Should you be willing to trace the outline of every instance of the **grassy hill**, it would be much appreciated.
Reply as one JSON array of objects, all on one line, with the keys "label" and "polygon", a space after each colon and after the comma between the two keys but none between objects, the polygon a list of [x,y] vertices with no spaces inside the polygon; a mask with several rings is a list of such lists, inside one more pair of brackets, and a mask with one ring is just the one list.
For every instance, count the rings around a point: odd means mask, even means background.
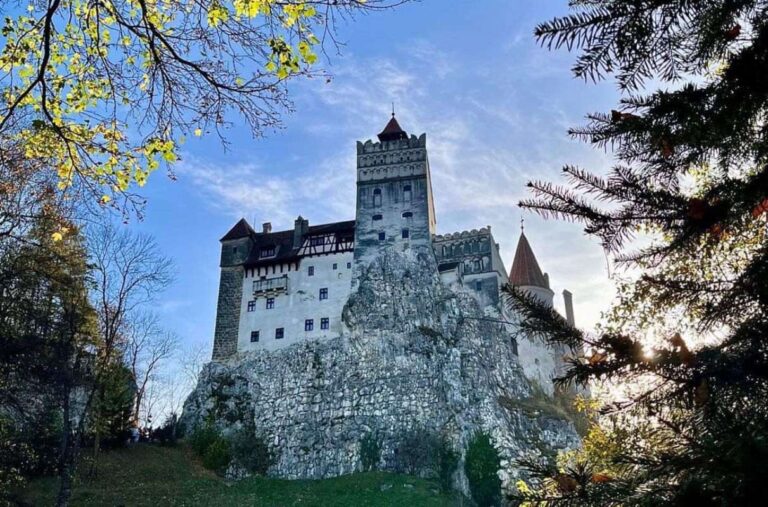
[{"label": "grassy hill", "polygon": [[[140,445],[132,448],[106,452],[100,457],[96,478],[78,477],[72,503],[76,506],[217,506],[356,506],[446,506],[461,505],[461,499],[441,493],[436,483],[408,476],[379,472],[361,473],[331,479],[290,481],[256,477],[234,482],[227,482],[201,467],[187,448],[181,446],[172,448],[146,445]],[[20,497],[24,502],[36,506],[53,505],[58,481],[50,478],[33,481]]]}]

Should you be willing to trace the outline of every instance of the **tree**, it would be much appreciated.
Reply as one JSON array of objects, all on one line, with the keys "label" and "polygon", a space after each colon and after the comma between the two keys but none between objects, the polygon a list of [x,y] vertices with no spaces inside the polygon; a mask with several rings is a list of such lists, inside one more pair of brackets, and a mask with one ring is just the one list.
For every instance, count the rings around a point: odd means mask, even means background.
[{"label": "tree", "polygon": [[[86,422],[95,380],[95,351],[100,346],[96,315],[89,301],[89,273],[84,245],[77,229],[71,223],[72,232],[58,242],[52,239],[52,233],[63,221],[55,215],[53,203],[47,202],[40,207],[48,210],[44,218],[38,218],[27,232],[21,247],[8,247],[9,239],[4,240],[0,262],[0,276],[3,282],[0,298],[0,336],[2,353],[0,357],[0,403],[20,433],[30,433],[30,429],[46,417],[53,406],[61,419],[55,469],[60,475],[62,493],[66,499],[71,489],[73,468]],[[35,432],[43,432],[43,426],[37,426]]]},{"label": "tree", "polygon": [[[101,380],[108,378],[115,364],[128,360],[128,368],[135,386],[133,416],[137,417],[147,392],[147,387],[158,362],[169,356],[174,343],[172,338],[156,338],[159,331],[154,323],[148,322],[142,332],[140,311],[142,306],[154,301],[156,295],[172,282],[172,262],[161,254],[153,238],[145,235],[136,235],[124,230],[119,231],[110,225],[93,227],[89,232],[88,248],[93,280],[92,297],[98,318],[100,339],[96,354],[97,381],[94,385],[95,389],[102,389]],[[97,425],[94,441],[94,462],[97,458],[100,446],[100,427]],[[147,351],[154,354],[146,364],[144,355]]]},{"label": "tree", "polygon": [[162,331],[156,316],[149,314],[135,316],[127,327],[125,348],[124,353],[125,361],[136,384],[136,391],[133,403],[132,418],[137,424],[141,419],[142,404],[148,391],[150,384],[157,382],[159,372],[164,362],[171,358],[176,352],[178,347],[178,339],[173,333]]},{"label": "tree", "polygon": [[143,202],[132,193],[131,184],[142,186],[161,163],[173,164],[185,136],[214,133],[224,140],[222,130],[233,114],[240,115],[256,136],[280,125],[281,113],[291,110],[286,85],[293,77],[318,75],[313,69],[326,43],[336,45],[335,26],[337,19],[394,6],[408,0],[231,0],[199,1],[34,0],[8,12],[0,30],[5,41],[0,56],[0,138],[21,144],[20,156],[40,167],[52,168],[58,175],[58,190],[65,193],[77,180],[95,202],[139,211]]},{"label": "tree", "polygon": [[[584,222],[586,233],[597,237],[620,265],[636,268],[641,275],[620,285],[620,297],[595,334],[571,328],[564,319],[510,287],[510,302],[526,317],[525,328],[553,344],[567,345],[576,352],[582,345],[589,355],[572,358],[561,382],[611,381],[627,389],[627,396],[603,408],[619,420],[622,433],[606,472],[603,464],[575,467],[529,467],[540,486],[520,495],[530,503],[552,505],[753,505],[761,503],[764,478],[768,476],[768,408],[763,401],[768,393],[768,243],[765,232],[768,207],[768,140],[765,117],[768,107],[768,61],[768,5],[761,1],[728,1],[688,2],[669,0],[651,2],[598,0],[572,3],[573,14],[537,26],[536,35],[547,48],[581,49],[573,70],[576,76],[597,81],[613,74],[624,96],[617,110],[589,115],[587,126],[571,130],[570,135],[611,151],[619,163],[604,177],[570,165],[563,168],[571,184],[565,187],[537,181],[530,184],[535,197],[520,204],[544,215]],[[650,246],[635,246],[631,240],[641,234],[649,238]],[[653,83],[668,87],[645,91]],[[613,438],[617,431],[601,426]]]}]

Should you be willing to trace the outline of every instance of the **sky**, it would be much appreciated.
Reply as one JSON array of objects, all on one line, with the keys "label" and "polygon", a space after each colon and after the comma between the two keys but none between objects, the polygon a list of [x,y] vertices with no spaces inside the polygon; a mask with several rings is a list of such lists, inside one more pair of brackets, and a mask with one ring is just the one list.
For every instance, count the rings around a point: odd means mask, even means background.
[{"label": "sky", "polygon": [[255,140],[242,122],[236,121],[227,132],[228,147],[211,135],[187,140],[173,181],[159,172],[153,175],[142,193],[148,200],[144,219],[127,226],[154,236],[163,252],[175,261],[176,282],[158,297],[156,309],[169,329],[177,333],[185,346],[212,342],[219,275],[220,238],[243,216],[257,229],[268,220],[275,230],[290,229],[297,215],[303,215],[312,225],[355,218],[355,142],[374,138],[388,120],[394,103],[399,124],[411,135],[426,132],[439,234],[490,226],[509,271],[520,231],[520,218],[525,217],[525,232],[543,270],[549,274],[557,305],[562,308],[562,289],[573,292],[577,324],[590,329],[610,303],[613,293],[606,257],[597,241],[584,235],[581,224],[545,220],[516,206],[520,199],[528,197],[526,181],[540,180],[563,183],[562,165],[575,164],[601,174],[612,164],[610,155],[567,137],[567,128],[583,124],[586,113],[614,109],[619,95],[611,82],[595,84],[574,78],[569,71],[576,55],[540,48],[532,35],[535,24],[568,12],[565,1],[478,0],[422,0],[390,11],[362,16],[338,26],[338,35],[345,45],[322,64],[333,78],[294,81],[288,86],[296,111],[284,116],[284,128]]}]

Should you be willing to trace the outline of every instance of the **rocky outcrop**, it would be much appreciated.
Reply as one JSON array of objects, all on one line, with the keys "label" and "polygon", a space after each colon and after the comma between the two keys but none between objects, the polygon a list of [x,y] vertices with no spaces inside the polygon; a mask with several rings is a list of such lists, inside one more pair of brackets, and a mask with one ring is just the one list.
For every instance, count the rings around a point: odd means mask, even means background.
[{"label": "rocky outcrop", "polygon": [[[472,293],[461,289],[452,290],[441,283],[433,253],[426,251],[384,252],[359,274],[359,283],[344,308],[345,331],[335,340],[306,342],[277,351],[242,354],[225,362],[207,364],[196,389],[186,400],[182,422],[189,428],[212,419],[223,432],[231,432],[250,421],[270,444],[278,457],[269,474],[287,478],[322,478],[354,472],[361,468],[360,446],[364,436],[373,435],[381,442],[380,469],[395,469],[403,436],[414,429],[440,434],[461,454],[474,431],[488,431],[506,463],[524,453],[571,446],[579,440],[571,424],[563,420],[529,416],[522,410],[501,406],[499,399],[522,399],[531,395],[531,386],[521,370],[508,329],[494,320],[494,308],[481,309]],[[516,474],[511,464],[502,473],[506,483]],[[460,470],[455,477],[457,486],[467,490]]]}]

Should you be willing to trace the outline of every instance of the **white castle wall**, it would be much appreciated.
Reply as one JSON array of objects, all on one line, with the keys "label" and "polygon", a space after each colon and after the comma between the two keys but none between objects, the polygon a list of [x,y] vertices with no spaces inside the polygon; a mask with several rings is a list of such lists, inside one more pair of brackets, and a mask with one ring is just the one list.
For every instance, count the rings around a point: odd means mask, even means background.
[{"label": "white castle wall", "polygon": [[[349,297],[353,270],[353,253],[346,252],[302,258],[298,270],[293,269],[289,272],[285,266],[283,273],[288,275],[288,291],[275,296],[274,308],[266,309],[266,297],[262,295],[255,299],[252,288],[254,281],[259,279],[258,272],[247,272],[243,283],[238,340],[238,352],[263,349],[268,350],[276,350],[308,339],[327,339],[339,336],[342,324],[340,319],[343,307]],[[314,319],[314,330],[308,332],[304,330],[306,319]],[[328,288],[328,300],[319,300],[319,294],[321,288]],[[252,331],[260,331],[259,342],[253,344],[250,340]],[[280,327],[284,328],[284,339],[275,339],[275,330]],[[329,318],[329,330],[321,330],[321,320],[325,317]],[[256,299],[255,310],[248,312],[248,302]],[[308,266],[314,266],[314,276],[308,276]],[[280,276],[279,267],[273,275],[270,268],[269,277]],[[337,264],[337,269],[333,270],[333,264]]]}]

